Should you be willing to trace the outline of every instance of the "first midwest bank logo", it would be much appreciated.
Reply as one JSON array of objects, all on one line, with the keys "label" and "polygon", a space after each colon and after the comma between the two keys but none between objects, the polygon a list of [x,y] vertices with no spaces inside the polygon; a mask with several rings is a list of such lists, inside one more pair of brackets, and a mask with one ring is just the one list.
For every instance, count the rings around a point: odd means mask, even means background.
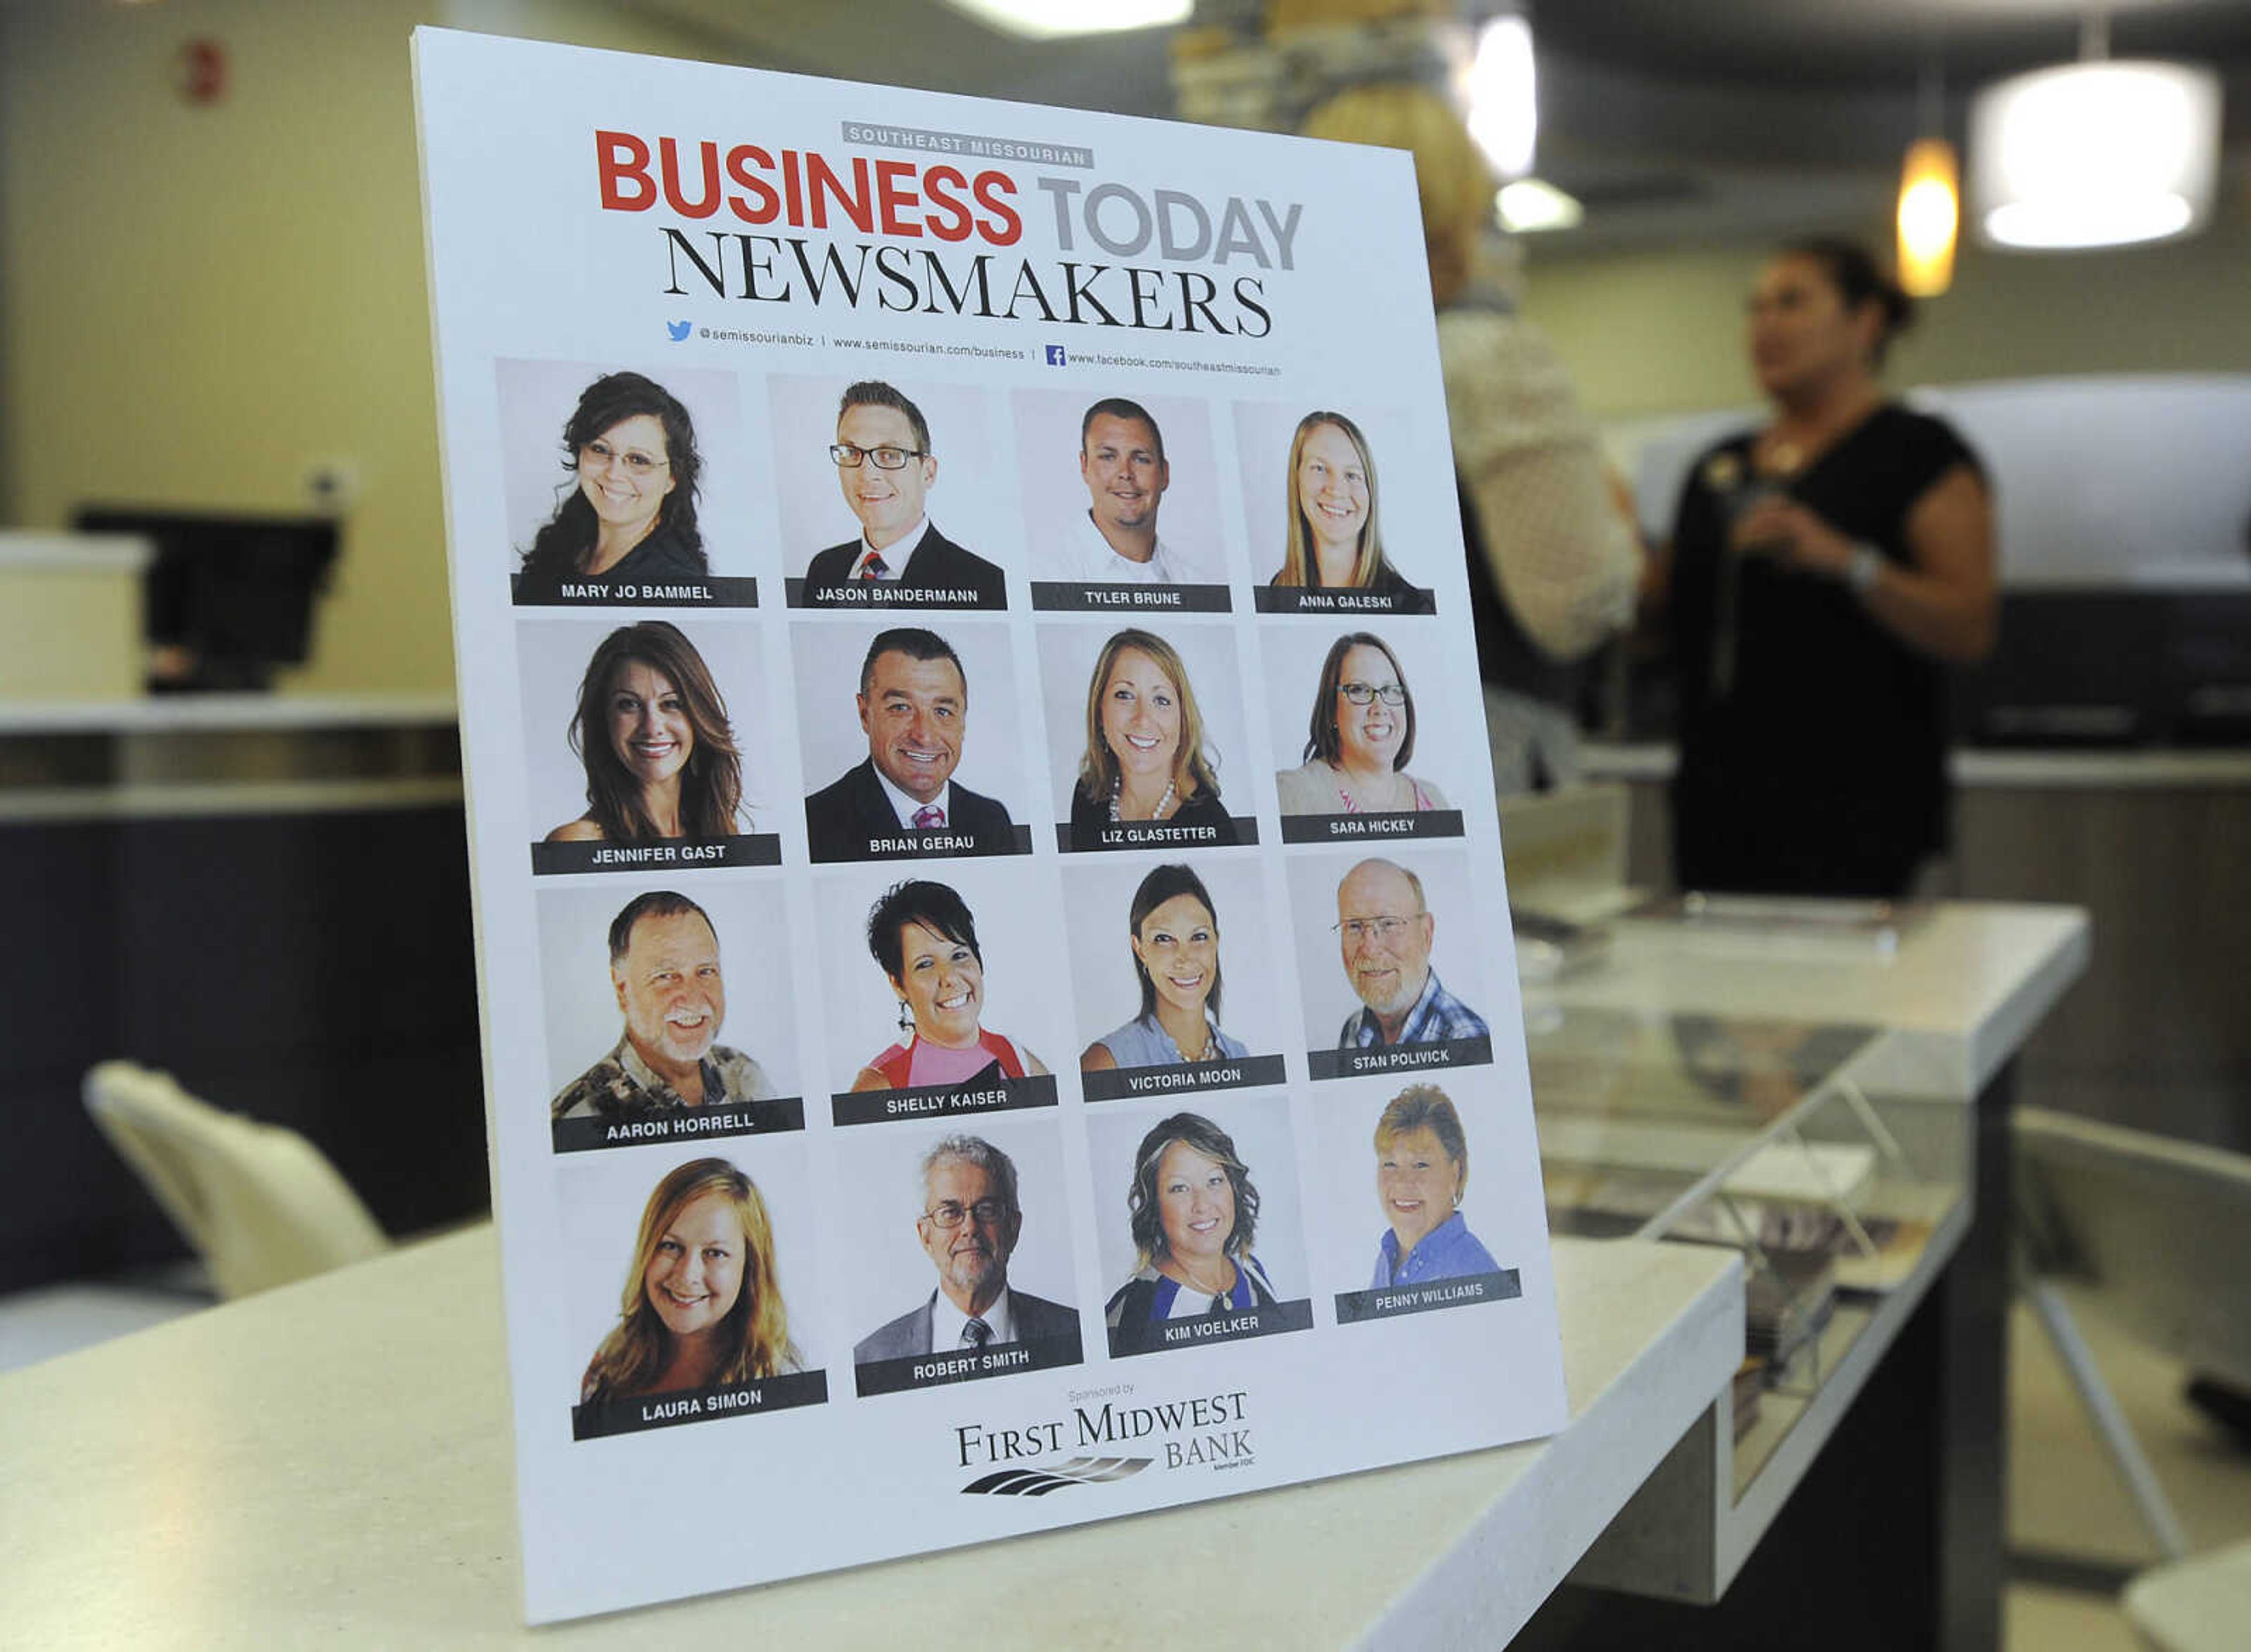
[{"label": "first midwest bank logo", "polygon": [[[1071,1396],[1101,1404],[1074,1404],[1069,1416],[997,1427],[980,1424],[959,1425],[953,1431],[958,1468],[987,1470],[961,1488],[965,1495],[1042,1496],[1070,1487],[1118,1482],[1160,1464],[1163,1470],[1240,1468],[1255,1461],[1246,1406],[1247,1391],[1234,1391],[1134,1406],[1123,1406],[1105,1396],[1132,1392],[1130,1386]],[[1068,1452],[1078,1454],[1060,1463],[1041,1464],[1032,1461]],[[1091,1448],[1122,1446],[1129,1450],[1100,1454]]]}]

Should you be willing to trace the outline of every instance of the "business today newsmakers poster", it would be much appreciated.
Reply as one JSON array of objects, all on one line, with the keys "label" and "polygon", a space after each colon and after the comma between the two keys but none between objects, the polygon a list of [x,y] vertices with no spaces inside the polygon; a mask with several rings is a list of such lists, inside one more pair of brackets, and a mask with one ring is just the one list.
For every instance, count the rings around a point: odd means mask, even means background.
[{"label": "business today newsmakers poster", "polygon": [[493,1144],[529,1615],[547,1621],[1538,1436],[1565,1420],[1552,1282],[1441,384],[1409,161],[1381,151],[422,30],[415,52]]}]

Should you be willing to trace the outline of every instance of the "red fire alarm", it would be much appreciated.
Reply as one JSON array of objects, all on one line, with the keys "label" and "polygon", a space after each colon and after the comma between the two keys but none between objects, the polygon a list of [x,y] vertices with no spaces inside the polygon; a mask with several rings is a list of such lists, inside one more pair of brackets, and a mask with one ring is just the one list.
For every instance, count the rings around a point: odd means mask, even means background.
[{"label": "red fire alarm", "polygon": [[181,46],[176,59],[175,84],[182,98],[190,104],[211,104],[222,100],[226,90],[227,60],[225,46],[216,39],[201,38],[188,41]]}]

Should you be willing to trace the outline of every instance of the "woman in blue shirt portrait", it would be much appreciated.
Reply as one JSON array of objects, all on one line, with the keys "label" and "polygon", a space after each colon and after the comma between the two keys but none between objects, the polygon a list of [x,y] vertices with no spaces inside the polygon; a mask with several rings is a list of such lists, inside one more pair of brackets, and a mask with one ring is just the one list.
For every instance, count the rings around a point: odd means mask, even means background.
[{"label": "woman in blue shirt portrait", "polygon": [[1458,1211],[1468,1172],[1465,1137],[1455,1107],[1441,1088],[1425,1084],[1409,1086],[1386,1107],[1375,1127],[1376,1188],[1380,1207],[1389,1227],[1380,1240],[1371,1288],[1377,1289],[1498,1272],[1498,1264],[1467,1227]]},{"label": "woman in blue shirt portrait", "polygon": [[1165,864],[1153,868],[1141,882],[1129,906],[1129,941],[1140,993],[1139,1015],[1088,1046],[1079,1059],[1083,1072],[1242,1059],[1248,1052],[1245,1045],[1224,1033],[1219,1025],[1222,990],[1218,922],[1210,893],[1196,873],[1186,864]]}]

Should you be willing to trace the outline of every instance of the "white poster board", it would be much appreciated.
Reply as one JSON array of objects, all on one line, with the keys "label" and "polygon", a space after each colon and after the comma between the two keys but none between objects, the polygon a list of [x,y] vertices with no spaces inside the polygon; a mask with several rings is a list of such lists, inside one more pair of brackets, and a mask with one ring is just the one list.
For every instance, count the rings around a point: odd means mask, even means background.
[{"label": "white poster board", "polygon": [[1409,163],[1400,154],[421,30],[415,48],[497,1215],[502,1233],[528,1614],[544,1621],[1539,1436],[1566,1419],[1541,1185],[1442,393]]}]

